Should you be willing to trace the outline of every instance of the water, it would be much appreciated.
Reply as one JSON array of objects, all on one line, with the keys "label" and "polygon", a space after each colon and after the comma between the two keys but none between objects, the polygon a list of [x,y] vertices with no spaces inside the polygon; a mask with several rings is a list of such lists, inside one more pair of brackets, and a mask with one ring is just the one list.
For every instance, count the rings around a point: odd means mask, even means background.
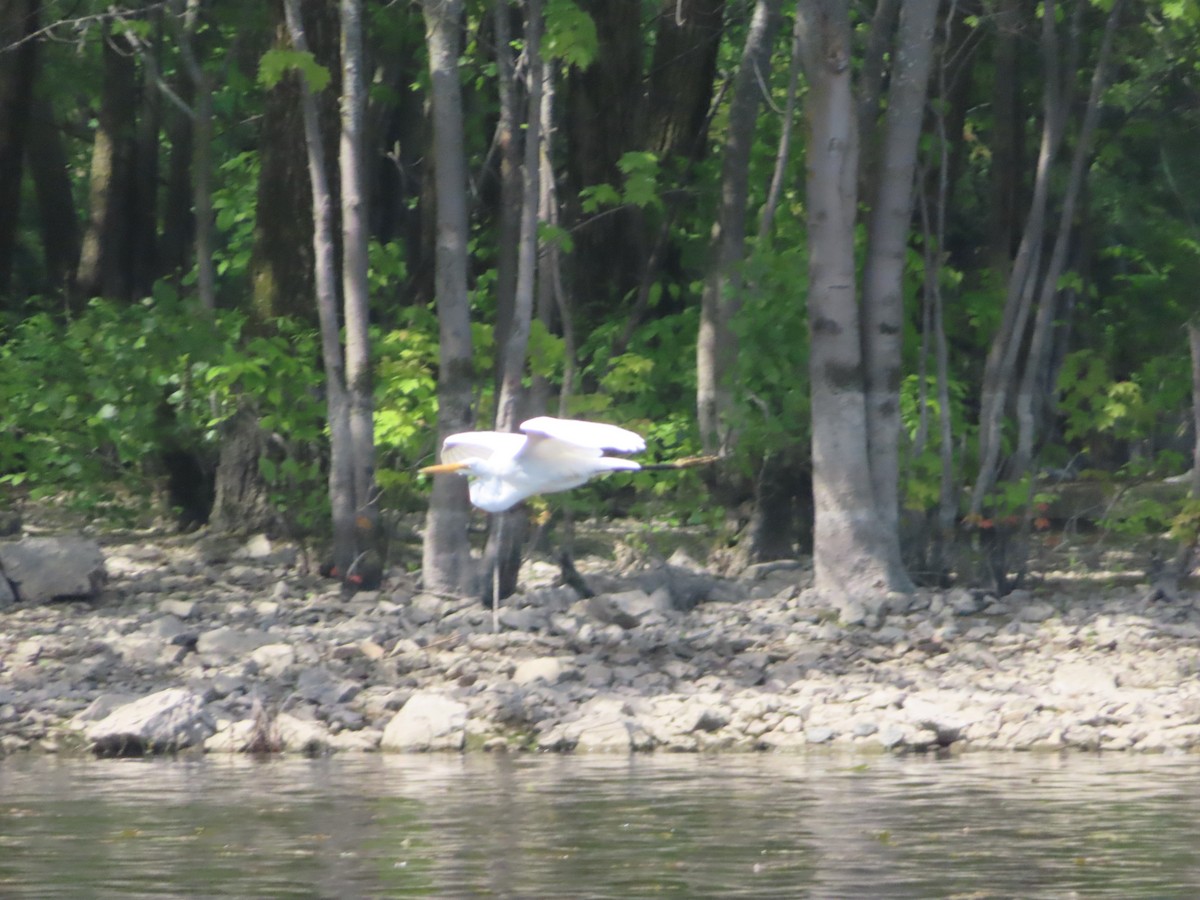
[{"label": "water", "polygon": [[505,756],[475,755],[253,760],[209,757],[192,760],[104,761],[17,757],[0,760],[0,898],[147,898],[588,897],[1055,898],[1072,897],[1200,897],[1200,759],[1186,757],[971,755],[957,759],[814,756]]}]

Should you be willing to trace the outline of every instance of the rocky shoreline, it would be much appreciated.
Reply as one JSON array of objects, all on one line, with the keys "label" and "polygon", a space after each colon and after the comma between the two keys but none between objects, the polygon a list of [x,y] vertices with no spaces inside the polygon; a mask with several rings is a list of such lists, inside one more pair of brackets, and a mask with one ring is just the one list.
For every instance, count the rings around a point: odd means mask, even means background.
[{"label": "rocky shoreline", "polygon": [[471,602],[419,592],[411,575],[393,570],[381,590],[344,597],[336,584],[306,573],[299,550],[258,537],[237,546],[211,538],[103,538],[109,582],[97,600],[13,605],[0,612],[0,754],[24,751],[122,753],[156,752],[515,750],[576,751],[796,751],[825,746],[880,751],[1062,750],[1189,751],[1200,747],[1200,598],[1194,590],[1167,603],[1137,584],[1047,587],[998,599],[962,589],[892,597],[880,610],[847,603],[836,613],[814,599],[803,562],[755,566],[737,580],[717,578],[682,554],[652,565],[593,560],[579,567],[598,596],[581,600],[572,588],[552,585],[557,570],[541,562],[526,566],[523,593],[506,601],[494,633],[491,611]]}]

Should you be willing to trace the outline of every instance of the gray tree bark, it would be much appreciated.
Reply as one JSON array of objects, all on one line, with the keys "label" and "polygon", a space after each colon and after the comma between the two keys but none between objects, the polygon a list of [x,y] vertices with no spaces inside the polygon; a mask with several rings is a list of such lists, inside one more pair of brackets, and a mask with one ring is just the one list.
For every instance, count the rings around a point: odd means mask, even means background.
[{"label": "gray tree bark", "polygon": [[[467,242],[466,169],[461,88],[458,75],[459,31],[463,0],[423,0],[430,68],[437,209],[436,268],[435,281],[439,322],[440,358],[438,381],[438,439],[471,428],[472,350],[467,289]],[[423,581],[426,588],[467,595],[475,589],[475,571],[466,534],[469,514],[466,479],[444,475],[435,477],[423,544]]]},{"label": "gray tree bark", "polygon": [[[353,462],[349,404],[337,309],[337,278],[335,258],[335,223],[333,199],[328,182],[316,98],[305,79],[301,88],[302,113],[313,206],[314,227],[313,240],[316,292],[326,386],[327,418],[330,431],[330,462],[328,479],[333,529],[333,563],[335,572],[349,574],[357,556],[354,515]],[[285,0],[284,6],[287,25],[294,47],[300,52],[309,52],[300,10],[300,0]]]},{"label": "gray tree bark", "polygon": [[900,14],[879,165],[874,177],[866,181],[875,187],[868,223],[868,247],[863,278],[863,343],[866,366],[867,436],[873,491],[892,559],[893,580],[903,581],[899,541],[899,450],[900,420],[899,401],[904,321],[903,276],[913,209],[913,184],[932,57],[933,35],[939,0],[904,0]]},{"label": "gray tree bark", "polygon": [[812,424],[815,588],[822,594],[839,597],[886,592],[894,586],[888,543],[874,497],[866,437],[866,389],[856,288],[854,233],[857,210],[858,148],[856,110],[851,83],[851,31],[847,8],[836,0],[809,0],[800,6],[804,21],[804,64],[810,86],[805,108],[808,126],[807,202],[809,237],[809,278],[808,315],[811,338],[810,361]]}]

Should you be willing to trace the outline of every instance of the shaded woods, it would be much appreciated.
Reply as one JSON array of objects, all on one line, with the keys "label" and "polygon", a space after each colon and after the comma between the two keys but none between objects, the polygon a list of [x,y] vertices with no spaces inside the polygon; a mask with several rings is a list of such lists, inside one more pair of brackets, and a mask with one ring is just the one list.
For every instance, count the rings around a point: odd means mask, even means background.
[{"label": "shaded woods", "polygon": [[[880,0],[861,4],[774,0],[424,0],[420,3],[188,0],[123,5],[0,0],[0,493],[7,504],[60,496],[98,516],[133,516],[151,491],[186,524],[314,536],[329,547],[330,572],[357,586],[377,581],[404,513],[424,513],[422,568],[427,587],[474,594],[497,567],[511,591],[529,509],[478,547],[463,481],[416,478],[444,435],[548,413],[616,422],[646,435],[652,459],[715,453],[722,460],[708,470],[623,476],[532,510],[567,536],[573,515],[630,514],[649,522],[702,525],[732,566],[813,551],[818,592],[869,596],[957,578],[1004,591],[1022,582],[1049,529],[1080,522],[1063,486],[1089,482],[1105,498],[1188,471],[1196,451],[1188,332],[1200,271],[1197,64],[1200,11],[1193,1]],[[1185,575],[1198,517],[1181,490],[1084,514],[1088,524],[1140,538],[1169,535]]]}]

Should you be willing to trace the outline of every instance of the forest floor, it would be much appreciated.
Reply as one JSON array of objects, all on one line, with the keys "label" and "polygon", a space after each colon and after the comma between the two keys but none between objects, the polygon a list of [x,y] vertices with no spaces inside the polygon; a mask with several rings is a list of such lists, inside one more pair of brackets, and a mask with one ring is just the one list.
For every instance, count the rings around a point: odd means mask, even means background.
[{"label": "forest floor", "polygon": [[439,749],[665,751],[797,751],[824,746],[895,752],[1062,749],[1170,752],[1200,750],[1200,592],[1194,583],[1165,600],[1119,550],[1095,555],[1111,567],[1041,572],[1036,588],[999,597],[963,588],[893,596],[882,609],[846,616],[818,603],[810,589],[811,567],[803,559],[753,567],[737,578],[721,578],[678,548],[667,558],[619,524],[580,533],[578,567],[597,596],[586,599],[557,582],[558,567],[536,560],[523,568],[522,589],[494,615],[479,602],[421,592],[412,573],[394,566],[381,589],[345,596],[336,583],[320,578],[297,547],[258,536],[248,540],[141,532],[99,534],[110,579],[97,600],[14,606],[0,612],[0,752],[97,750],[114,728],[124,749],[285,750],[307,752]]}]

